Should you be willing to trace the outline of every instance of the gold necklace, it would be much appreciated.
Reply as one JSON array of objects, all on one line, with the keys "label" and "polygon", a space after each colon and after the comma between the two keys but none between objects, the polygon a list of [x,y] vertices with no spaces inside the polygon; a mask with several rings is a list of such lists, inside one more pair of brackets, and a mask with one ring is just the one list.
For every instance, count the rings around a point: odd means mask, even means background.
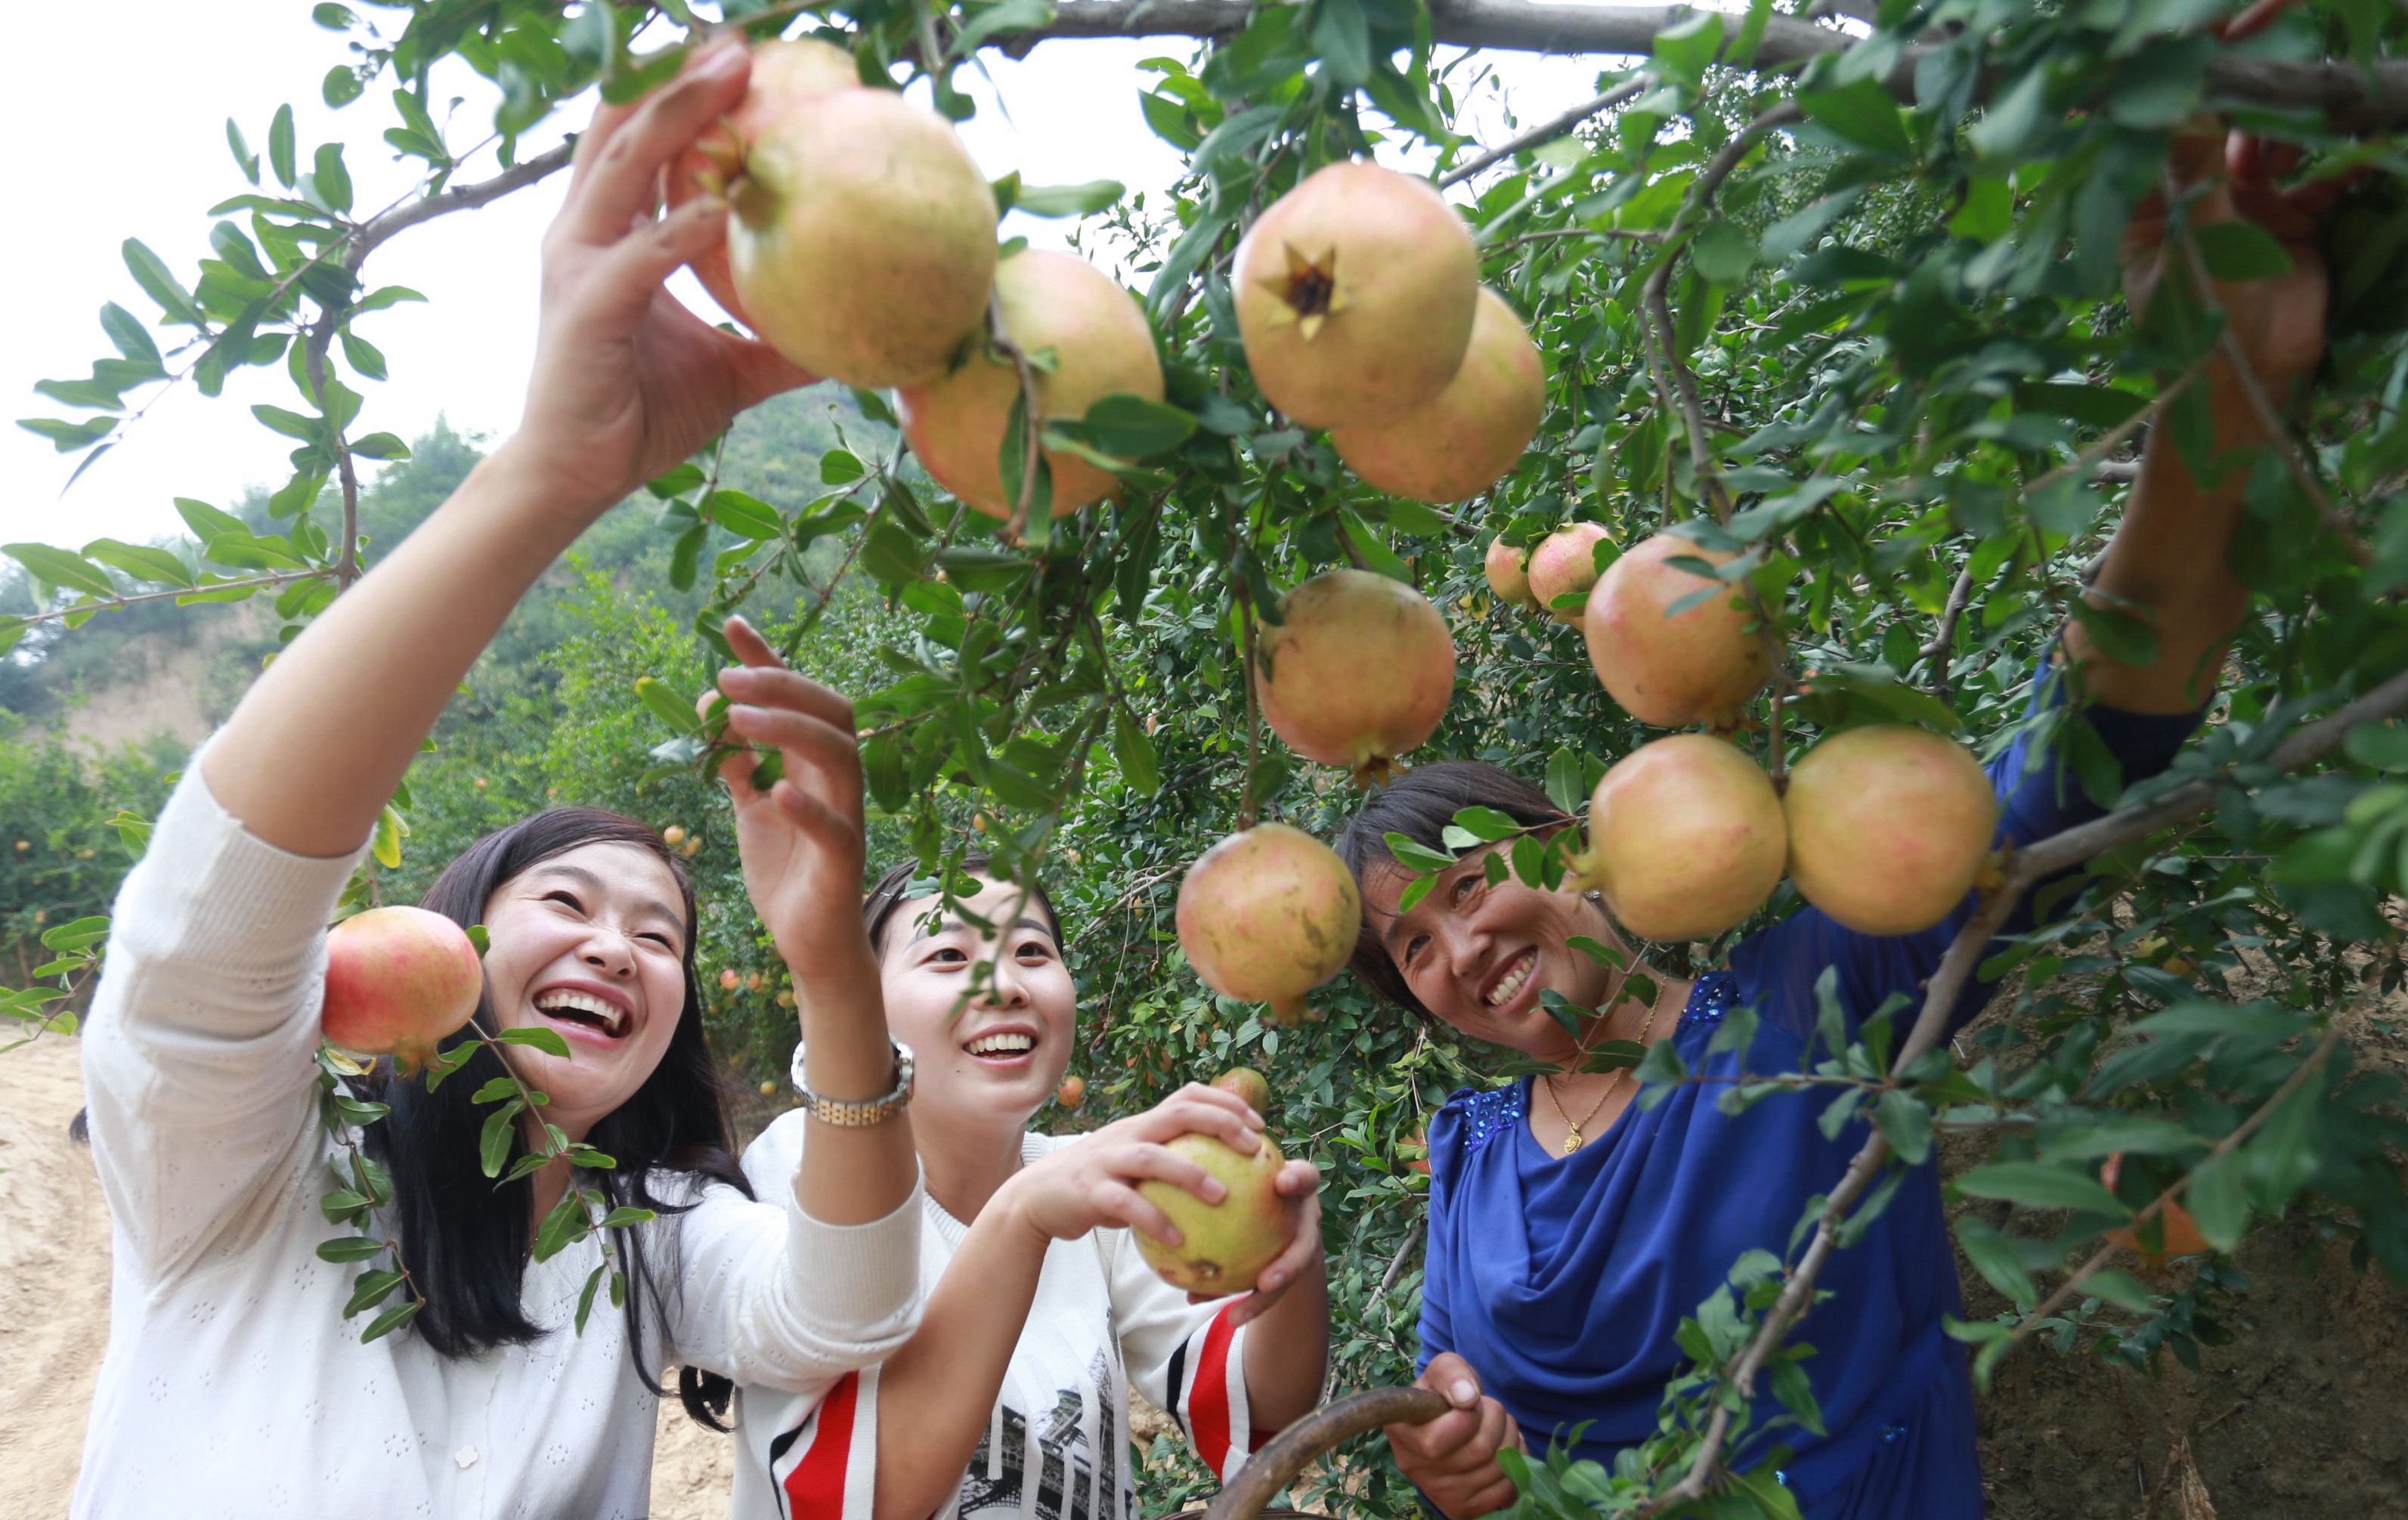
[{"label": "gold necklace", "polygon": [[[1555,1092],[1552,1073],[1546,1076],[1544,1089],[1558,1114],[1569,1126],[1568,1133],[1562,1144],[1560,1154],[1568,1157],[1584,1144],[1583,1130],[1618,1090],[1630,1068],[1617,1068],[1597,1104],[1578,1121],[1571,1121]],[[1660,1008],[1662,997],[1659,993],[1651,1009],[1640,1040],[1641,1045],[1646,1044]]]}]

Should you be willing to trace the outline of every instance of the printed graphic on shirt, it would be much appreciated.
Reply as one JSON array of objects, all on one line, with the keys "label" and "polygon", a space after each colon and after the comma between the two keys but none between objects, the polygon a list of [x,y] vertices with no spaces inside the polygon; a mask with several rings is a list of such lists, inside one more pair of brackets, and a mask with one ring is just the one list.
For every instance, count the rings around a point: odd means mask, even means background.
[{"label": "printed graphic on shirt", "polygon": [[[1000,1405],[973,1455],[956,1503],[958,1520],[1131,1520],[1136,1512],[1133,1493],[1121,1488],[1117,1456],[1123,1442],[1116,1400],[1103,1399],[1096,1412],[1096,1438],[1090,1442],[1085,1395],[1081,1388],[1065,1388],[1046,1415],[1033,1422],[1008,1403]],[[1089,1363],[1087,1388],[1110,1389],[1115,1369],[1099,1351]]]}]

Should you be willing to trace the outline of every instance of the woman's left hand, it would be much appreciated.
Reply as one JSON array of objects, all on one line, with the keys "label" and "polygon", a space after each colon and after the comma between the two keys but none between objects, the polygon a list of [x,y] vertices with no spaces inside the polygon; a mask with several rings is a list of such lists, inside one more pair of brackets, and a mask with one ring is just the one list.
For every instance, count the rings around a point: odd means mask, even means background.
[{"label": "woman's left hand", "polygon": [[728,697],[727,733],[735,738],[777,748],[784,774],[766,790],[751,784],[758,757],[747,750],[724,760],[720,771],[733,799],[740,860],[747,894],[799,985],[812,977],[875,978],[859,909],[865,858],[864,782],[852,703],[839,694],[790,669],[742,618],[730,618],[723,631],[742,664],[721,672],[718,688]]},{"label": "woman's left hand", "polygon": [[[1306,1160],[1289,1159],[1275,1177],[1274,1187],[1286,1202],[1295,1231],[1286,1249],[1258,1275],[1254,1290],[1235,1301],[1228,1312],[1231,1327],[1242,1326],[1268,1312],[1306,1274],[1319,1275],[1326,1269],[1318,1195],[1322,1177],[1317,1166]],[[1191,1301],[1201,1303],[1207,1299],[1191,1294]]]}]

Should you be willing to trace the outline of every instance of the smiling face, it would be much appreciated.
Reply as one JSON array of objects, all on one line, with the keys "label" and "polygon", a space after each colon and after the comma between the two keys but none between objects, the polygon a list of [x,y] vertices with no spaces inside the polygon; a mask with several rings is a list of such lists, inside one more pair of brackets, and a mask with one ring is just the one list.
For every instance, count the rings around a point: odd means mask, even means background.
[{"label": "smiling face", "polygon": [[1591,1008],[1608,1007],[1621,976],[1568,945],[1578,935],[1619,945],[1602,911],[1576,892],[1543,892],[1512,877],[1493,887],[1484,881],[1484,851],[1467,856],[1439,877],[1433,889],[1406,914],[1396,911],[1411,874],[1389,860],[1375,864],[1361,883],[1365,918],[1408,986],[1429,1012],[1466,1035],[1547,1060],[1566,1061],[1576,1054],[1572,1040],[1541,1004],[1540,994],[1551,986],[1571,1003]]},{"label": "smiling face", "polygon": [[562,1036],[572,1053],[566,1061],[527,1045],[507,1046],[513,1071],[552,1099],[543,1115],[577,1140],[637,1092],[657,1068],[675,1032],[686,994],[682,956],[688,931],[679,882],[666,862],[634,845],[596,842],[553,855],[500,884],[487,902],[484,917],[490,946],[483,964],[491,1005],[501,1028],[545,1027]]},{"label": "smiling face", "polygon": [[[986,931],[953,914],[930,922],[938,897],[904,901],[886,919],[881,949],[882,988],[893,1036],[913,1048],[917,1068],[912,1116],[918,1132],[1019,1129],[1054,1092],[1072,1055],[1077,994],[1043,906],[1011,884],[988,882],[964,906],[994,927]],[[992,963],[985,985],[969,997],[976,967]]]}]

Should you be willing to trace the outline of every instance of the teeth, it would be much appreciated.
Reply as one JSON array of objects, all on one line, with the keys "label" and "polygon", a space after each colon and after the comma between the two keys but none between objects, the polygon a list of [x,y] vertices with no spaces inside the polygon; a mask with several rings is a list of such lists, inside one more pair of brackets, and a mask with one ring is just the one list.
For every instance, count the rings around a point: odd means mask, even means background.
[{"label": "teeth", "polygon": [[1535,952],[1526,951],[1518,963],[1486,997],[1485,1002],[1489,1007],[1500,1007],[1519,993],[1534,972],[1536,960]]},{"label": "teeth", "polygon": [[969,1042],[965,1048],[973,1055],[1025,1053],[1034,1048],[1034,1038],[1025,1033],[1001,1033],[982,1037]]},{"label": "teeth", "polygon": [[627,1016],[624,1010],[604,998],[569,989],[554,989],[542,995],[537,1001],[538,1010],[549,1013],[580,1012],[591,1015],[600,1021],[606,1033],[615,1036],[620,1033]]}]

